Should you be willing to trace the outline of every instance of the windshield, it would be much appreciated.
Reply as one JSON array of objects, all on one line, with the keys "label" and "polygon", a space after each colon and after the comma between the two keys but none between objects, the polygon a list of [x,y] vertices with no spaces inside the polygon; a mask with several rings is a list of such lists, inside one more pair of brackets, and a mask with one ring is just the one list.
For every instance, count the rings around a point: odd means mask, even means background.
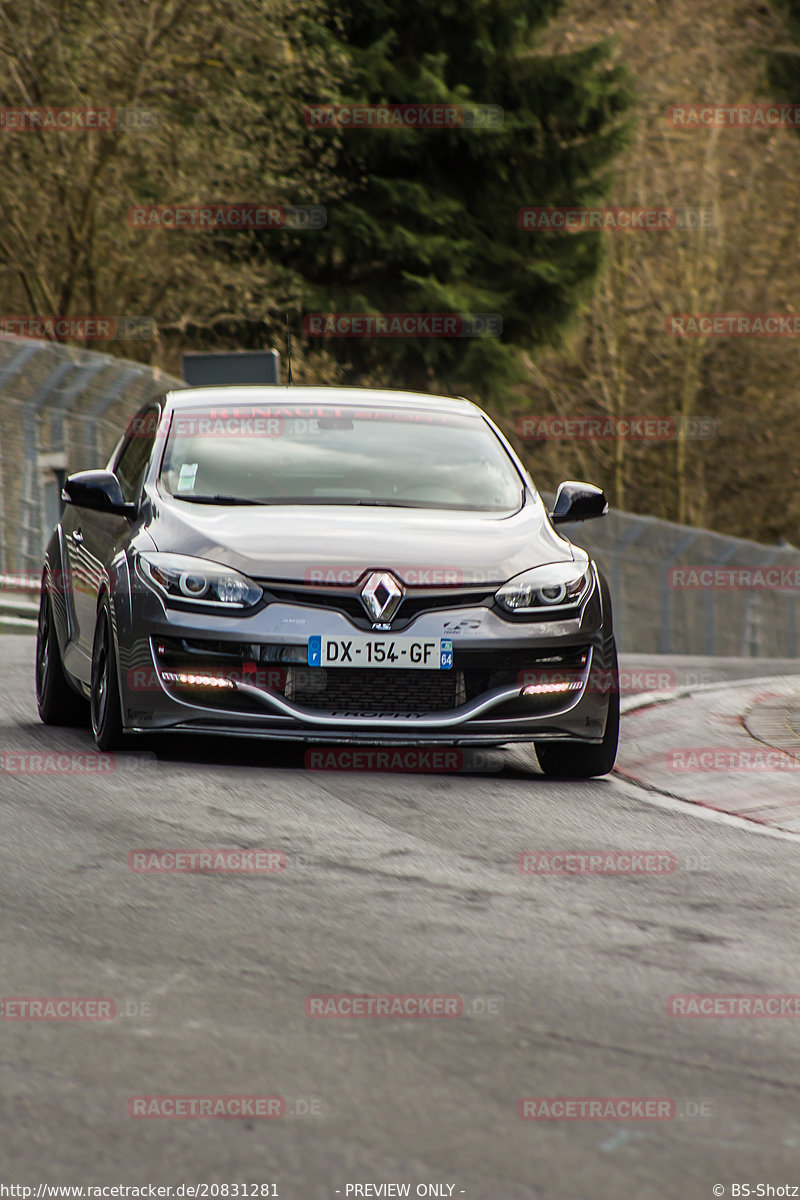
[{"label": "windshield", "polygon": [[175,412],[161,470],[162,485],[176,498],[193,503],[350,504],[504,512],[521,507],[523,483],[499,439],[481,417],[404,408],[369,408],[344,405],[320,406],[253,406],[182,409]]}]

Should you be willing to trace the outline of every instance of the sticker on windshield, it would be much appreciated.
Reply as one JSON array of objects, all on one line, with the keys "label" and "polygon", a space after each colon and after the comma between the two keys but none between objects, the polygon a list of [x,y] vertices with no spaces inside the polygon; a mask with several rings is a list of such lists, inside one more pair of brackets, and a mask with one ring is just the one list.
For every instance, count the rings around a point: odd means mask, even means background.
[{"label": "sticker on windshield", "polygon": [[179,477],[177,487],[177,491],[193,489],[198,468],[198,463],[183,463],[180,468]]}]

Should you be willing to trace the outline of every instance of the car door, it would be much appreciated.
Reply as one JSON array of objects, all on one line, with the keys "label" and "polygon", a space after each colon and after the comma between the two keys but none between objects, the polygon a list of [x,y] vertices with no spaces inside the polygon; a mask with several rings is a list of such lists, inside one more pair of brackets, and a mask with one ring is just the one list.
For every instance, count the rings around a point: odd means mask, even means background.
[{"label": "car door", "polygon": [[[99,588],[106,575],[108,565],[130,534],[131,524],[125,517],[75,507],[70,529],[64,533],[69,557],[69,572],[78,646],[82,654],[91,659]],[[138,504],[160,417],[160,406],[151,403],[143,407],[129,422],[125,436],[110,466],[118,478],[126,502]]]}]

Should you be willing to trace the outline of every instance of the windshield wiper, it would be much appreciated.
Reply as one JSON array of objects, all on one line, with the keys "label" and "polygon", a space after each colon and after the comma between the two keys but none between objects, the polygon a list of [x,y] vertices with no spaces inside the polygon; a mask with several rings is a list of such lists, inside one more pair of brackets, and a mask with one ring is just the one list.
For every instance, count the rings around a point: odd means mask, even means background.
[{"label": "windshield wiper", "polygon": [[410,501],[397,501],[389,499],[358,499],[347,502],[360,506],[376,506],[387,507],[410,508],[417,507],[426,502]]},{"label": "windshield wiper", "polygon": [[175,495],[174,498],[187,502],[201,504],[230,505],[260,505],[264,502],[260,500],[224,494],[209,495]]}]

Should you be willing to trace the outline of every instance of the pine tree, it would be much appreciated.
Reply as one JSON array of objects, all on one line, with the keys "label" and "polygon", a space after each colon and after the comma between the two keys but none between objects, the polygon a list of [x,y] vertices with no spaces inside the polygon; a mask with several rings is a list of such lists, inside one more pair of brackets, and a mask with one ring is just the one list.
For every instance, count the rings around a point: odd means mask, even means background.
[{"label": "pine tree", "polygon": [[792,40],[789,44],[777,47],[768,55],[767,62],[768,83],[777,99],[788,103],[800,108],[800,0],[786,0],[782,7],[789,35]]},{"label": "pine tree", "polygon": [[440,387],[498,399],[514,378],[519,349],[556,341],[591,291],[601,262],[601,234],[530,233],[517,228],[517,212],[524,205],[579,206],[601,202],[608,192],[612,162],[625,141],[630,97],[625,69],[612,64],[610,46],[603,42],[563,56],[537,52],[537,39],[563,0],[384,0],[339,0],[338,37],[351,61],[348,93],[319,101],[375,105],[430,103],[501,107],[503,124],[436,129],[362,128],[335,131],[340,143],[334,175],[350,187],[347,197],[328,206],[328,226],[322,235],[294,240],[293,263],[306,279],[305,308],[329,312],[500,313],[503,337],[432,339],[331,339],[324,344],[347,365],[348,379],[386,380],[395,386]]}]

